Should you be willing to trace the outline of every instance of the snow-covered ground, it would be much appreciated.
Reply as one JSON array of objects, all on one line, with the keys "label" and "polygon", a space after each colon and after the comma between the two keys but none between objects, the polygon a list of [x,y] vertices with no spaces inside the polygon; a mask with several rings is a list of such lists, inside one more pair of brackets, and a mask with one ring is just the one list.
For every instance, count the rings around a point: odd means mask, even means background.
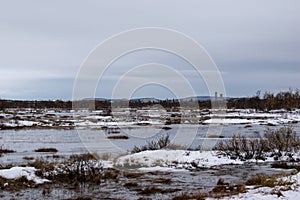
[{"label": "snow-covered ground", "polygon": [[254,110],[246,109],[239,109],[237,110],[228,110],[227,109],[225,113],[207,114],[209,115],[205,116],[210,118],[205,120],[201,123],[208,124],[260,124],[264,125],[267,124],[276,125],[292,123],[296,123],[300,122],[300,114],[299,110],[292,111],[290,112],[283,110],[275,111],[277,110],[266,112],[258,112]]}]

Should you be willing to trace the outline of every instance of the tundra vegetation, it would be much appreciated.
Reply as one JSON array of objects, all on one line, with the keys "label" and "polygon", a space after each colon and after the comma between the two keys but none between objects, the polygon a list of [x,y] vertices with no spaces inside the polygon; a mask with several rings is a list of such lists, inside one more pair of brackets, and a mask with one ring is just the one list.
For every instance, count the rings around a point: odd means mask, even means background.
[{"label": "tundra vegetation", "polygon": [[234,135],[231,139],[219,142],[214,148],[220,155],[228,156],[232,159],[248,160],[251,159],[261,160],[265,160],[269,157],[273,157],[275,161],[278,160],[284,156],[286,157],[287,161],[294,161],[299,158],[293,158],[299,152],[300,144],[300,140],[293,128],[290,126],[282,127],[274,130],[270,129],[265,130],[264,137],[258,139],[256,138],[247,138],[244,136],[238,135]]}]

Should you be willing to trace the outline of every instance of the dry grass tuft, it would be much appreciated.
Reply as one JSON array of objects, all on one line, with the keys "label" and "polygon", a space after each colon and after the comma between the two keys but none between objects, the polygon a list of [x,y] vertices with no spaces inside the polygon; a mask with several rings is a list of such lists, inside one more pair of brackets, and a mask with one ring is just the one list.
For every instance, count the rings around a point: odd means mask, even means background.
[{"label": "dry grass tuft", "polygon": [[3,149],[1,146],[0,148],[0,156],[3,154],[9,153],[13,153],[16,151],[8,149]]},{"label": "dry grass tuft", "polygon": [[129,139],[129,137],[125,135],[110,135],[112,136],[107,136],[108,139]]},{"label": "dry grass tuft", "polygon": [[253,185],[261,187],[270,187],[272,188],[276,186],[289,186],[295,183],[294,182],[294,181],[289,180],[285,180],[281,179],[279,175],[271,175],[259,174],[254,177],[249,179],[246,181],[246,185]]},{"label": "dry grass tuft", "polygon": [[40,148],[33,151],[38,152],[50,152],[55,153],[59,151],[55,148]]}]

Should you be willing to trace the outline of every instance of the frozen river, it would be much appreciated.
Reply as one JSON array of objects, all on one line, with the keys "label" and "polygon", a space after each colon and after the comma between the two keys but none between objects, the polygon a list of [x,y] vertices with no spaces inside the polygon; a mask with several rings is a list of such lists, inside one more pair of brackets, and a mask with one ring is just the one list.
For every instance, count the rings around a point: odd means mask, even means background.
[{"label": "frozen river", "polygon": [[[272,127],[265,125],[254,125],[249,126],[241,125],[224,125],[222,131],[217,137],[217,133],[208,132],[209,125],[176,124],[168,125],[168,129],[162,129],[163,126],[157,125],[124,127],[120,129],[107,129],[103,130],[83,129],[78,130],[74,129],[67,130],[61,129],[31,129],[9,130],[0,130],[1,148],[6,149],[14,150],[16,153],[3,154],[0,158],[1,164],[17,164],[25,162],[24,157],[48,157],[54,154],[64,156],[88,152],[101,154],[106,153],[116,156],[132,150],[135,145],[139,147],[150,141],[155,140],[162,136],[169,135],[172,141],[177,144],[183,145],[189,148],[196,148],[209,142],[215,143],[221,140],[227,139],[236,134],[240,134],[244,136],[253,138],[262,137],[266,128],[277,128],[280,126]],[[40,153],[33,151],[39,148],[55,148],[59,151],[56,153]],[[126,135],[129,139],[109,139],[106,137],[113,135]],[[300,125],[298,123],[293,125],[295,131],[300,134]],[[207,138],[206,134],[214,136],[214,138]]]}]

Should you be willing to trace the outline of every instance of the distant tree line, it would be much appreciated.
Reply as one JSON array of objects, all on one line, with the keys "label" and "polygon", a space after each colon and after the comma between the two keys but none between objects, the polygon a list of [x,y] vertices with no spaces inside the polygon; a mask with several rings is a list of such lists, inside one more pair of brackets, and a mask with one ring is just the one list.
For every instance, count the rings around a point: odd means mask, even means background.
[{"label": "distant tree line", "polygon": [[70,101],[54,100],[56,101],[51,100],[47,100],[37,101],[38,100],[31,101],[25,100],[27,101],[17,100],[1,100],[0,98],[0,110],[2,110],[8,108],[32,108],[36,109],[49,108],[57,108],[68,109],[72,108],[72,102]]},{"label": "distant tree line", "polygon": [[[100,100],[86,100],[76,101],[48,100],[37,101],[5,100],[0,100],[0,110],[8,108],[32,108],[37,109],[52,108],[56,108],[69,110],[72,109],[73,105],[77,108],[83,108],[93,110],[111,110],[111,107],[122,107],[139,108],[143,108],[152,106],[156,105],[160,105],[166,109],[169,110],[179,109],[180,107],[193,108],[195,107],[195,103],[198,103],[200,109],[206,109],[211,108],[211,100],[194,102],[193,100],[181,102],[176,99],[169,99],[157,101],[147,101],[147,102],[136,100],[122,100],[118,101]],[[253,109],[262,110],[285,109],[290,110],[294,108],[300,108],[300,94],[299,90],[291,90],[280,92],[276,94],[270,92],[266,92],[262,95],[259,90],[255,95],[251,97],[241,98],[231,98],[227,99],[227,108],[231,108],[244,109],[248,108]]]},{"label": "distant tree line", "polygon": [[[147,102],[141,101],[122,100],[118,101],[100,100],[85,100],[77,101],[71,102],[73,101],[52,100],[32,101],[10,100],[0,100],[0,110],[8,108],[27,108],[40,109],[51,108],[55,109],[56,108],[69,110],[73,108],[73,106],[76,108],[81,108],[93,110],[110,110],[112,106],[115,108],[117,107],[124,108],[129,106],[131,108],[142,108],[149,107],[155,105],[160,105],[167,109],[171,109],[183,107],[192,107],[192,105],[195,105],[195,102],[180,102],[174,99],[170,100],[162,100],[158,102],[148,101]],[[212,102],[209,101],[202,101],[198,102],[201,108],[209,108]]]},{"label": "distant tree line", "polygon": [[294,108],[300,108],[300,93],[298,89],[296,90],[289,89],[291,90],[287,91],[280,92],[276,94],[269,92],[265,92],[262,96],[260,91],[257,92],[253,97],[243,98],[233,98],[228,100],[227,105],[228,108],[250,108],[260,110],[265,110],[267,111],[277,109],[283,109],[290,110]]}]

